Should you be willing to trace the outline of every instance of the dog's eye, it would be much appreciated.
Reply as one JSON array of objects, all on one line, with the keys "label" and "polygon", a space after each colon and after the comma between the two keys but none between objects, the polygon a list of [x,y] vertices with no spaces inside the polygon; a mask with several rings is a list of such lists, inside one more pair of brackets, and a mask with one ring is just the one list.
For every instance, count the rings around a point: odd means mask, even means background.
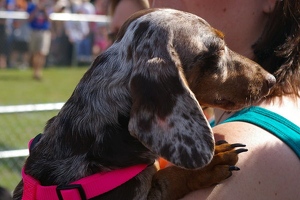
[{"label": "dog's eye", "polygon": [[223,54],[225,51],[225,47],[221,47],[223,48],[219,49],[218,54],[219,55]]},{"label": "dog's eye", "polygon": [[206,54],[200,54],[196,56],[194,60],[194,62],[200,61],[203,60],[209,56]]},{"label": "dog's eye", "polygon": [[206,52],[195,57],[195,61],[202,61],[206,60],[213,59],[220,56],[220,53],[221,55],[224,51],[224,49],[219,49],[219,50],[211,52]]},{"label": "dog's eye", "polygon": [[221,54],[223,54],[225,50],[225,46],[215,46],[213,45],[209,47],[207,52],[204,52],[200,54],[197,57],[196,55],[195,61],[201,61],[209,59],[211,59],[221,56]]},{"label": "dog's eye", "polygon": [[213,57],[217,57],[215,56],[219,57],[225,52],[225,48],[223,47],[219,49],[212,52],[211,52],[209,56],[206,57],[208,58]]},{"label": "dog's eye", "polygon": [[200,62],[202,63],[207,61],[213,59],[213,57],[214,57],[218,54],[204,53],[206,54],[201,54],[195,57],[197,58],[194,59],[194,63],[198,63]]}]

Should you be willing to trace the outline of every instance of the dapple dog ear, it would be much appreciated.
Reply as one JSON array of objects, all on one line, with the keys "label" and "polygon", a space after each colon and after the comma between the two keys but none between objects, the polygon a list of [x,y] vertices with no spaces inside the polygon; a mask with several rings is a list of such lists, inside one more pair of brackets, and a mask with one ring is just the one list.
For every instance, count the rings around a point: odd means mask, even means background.
[{"label": "dapple dog ear", "polygon": [[180,60],[172,58],[168,59],[158,58],[154,58],[146,61],[138,66],[134,66],[130,82],[130,86],[132,98],[132,106],[129,127],[130,133],[140,141],[148,148],[155,153],[163,157],[174,164],[186,168],[195,168],[204,166],[210,161],[213,155],[214,147],[214,140],[212,135],[212,131],[194,94],[190,91],[180,66],[175,60]]}]

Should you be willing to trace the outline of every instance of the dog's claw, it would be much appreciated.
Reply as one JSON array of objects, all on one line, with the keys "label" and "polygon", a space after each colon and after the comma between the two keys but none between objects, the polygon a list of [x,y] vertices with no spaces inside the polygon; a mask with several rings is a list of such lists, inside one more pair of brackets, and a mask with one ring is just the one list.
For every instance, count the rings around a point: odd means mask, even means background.
[{"label": "dog's claw", "polygon": [[249,149],[242,148],[241,149],[237,149],[234,151],[238,154],[243,152],[247,152],[248,150]]},{"label": "dog's claw", "polygon": [[236,166],[229,166],[229,171],[239,171],[241,169]]},{"label": "dog's claw", "polygon": [[241,143],[236,143],[229,145],[233,148],[240,147],[246,147],[246,145]]}]

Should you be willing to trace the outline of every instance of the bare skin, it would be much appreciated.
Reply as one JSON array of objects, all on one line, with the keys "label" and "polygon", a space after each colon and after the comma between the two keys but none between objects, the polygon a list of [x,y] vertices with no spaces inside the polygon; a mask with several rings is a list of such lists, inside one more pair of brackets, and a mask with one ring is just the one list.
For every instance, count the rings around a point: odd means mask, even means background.
[{"label": "bare skin", "polygon": [[129,17],[134,13],[140,10],[144,9],[149,8],[149,3],[145,0],[121,0],[118,4],[115,9],[114,15],[112,17],[109,29],[109,32],[112,33],[116,34],[121,27],[122,25],[127,19]]}]

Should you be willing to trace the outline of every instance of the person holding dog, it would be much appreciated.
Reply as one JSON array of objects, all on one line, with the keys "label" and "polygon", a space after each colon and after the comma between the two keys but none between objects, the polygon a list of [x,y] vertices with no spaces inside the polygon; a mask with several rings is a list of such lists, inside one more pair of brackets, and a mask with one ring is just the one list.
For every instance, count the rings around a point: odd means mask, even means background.
[{"label": "person holding dog", "polygon": [[300,175],[300,48],[300,1],[290,0],[262,0],[246,1],[232,0],[228,1],[218,0],[213,1],[207,0],[154,0],[151,7],[169,7],[193,13],[205,19],[214,27],[222,31],[225,35],[225,40],[229,47],[239,53],[257,62],[276,77],[277,82],[270,93],[257,105],[239,112],[230,112],[215,110],[215,120],[216,124],[213,128],[215,135],[216,141],[223,139],[231,143],[238,142],[246,143],[249,152],[240,156],[238,165],[242,170],[223,183],[205,190],[197,191],[188,195],[183,199],[299,199],[300,193],[298,186]]}]

